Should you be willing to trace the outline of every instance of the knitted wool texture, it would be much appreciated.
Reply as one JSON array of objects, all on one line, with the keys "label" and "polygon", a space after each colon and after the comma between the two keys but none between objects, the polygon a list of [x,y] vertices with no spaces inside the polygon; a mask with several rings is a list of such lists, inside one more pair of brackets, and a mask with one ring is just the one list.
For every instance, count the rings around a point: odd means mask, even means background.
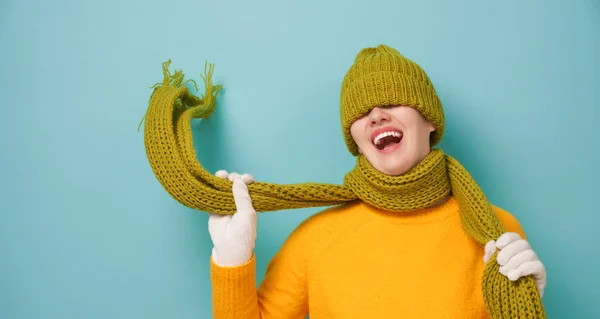
[{"label": "knitted wool texture", "polygon": [[[357,166],[345,176],[344,184],[306,183],[282,185],[259,182],[247,185],[256,212],[298,208],[335,205],[359,199],[375,207],[396,212],[406,212],[427,207],[452,193],[459,203],[463,230],[483,246],[489,241],[496,239],[506,231],[480,188],[461,164],[439,149],[433,149],[421,163],[401,176],[388,176],[378,171],[361,155],[357,155]],[[217,177],[205,170],[198,161],[192,140],[191,119],[208,118],[214,109],[221,86],[212,84],[213,65],[206,67],[204,75],[205,93],[202,97],[194,96],[184,85],[184,76],[181,70],[169,73],[170,60],[163,64],[164,81],[154,86],[145,117],[144,136],[147,157],[157,179],[171,196],[187,207],[218,214],[234,214],[236,209],[232,193],[232,182]],[[413,106],[438,128],[430,139],[433,145],[442,138],[444,120],[441,104],[428,78],[418,65],[402,56],[397,51],[386,46],[362,49],[344,80],[341,99],[341,119],[347,146],[352,154],[357,154],[356,145],[349,138],[349,129],[352,119],[371,110],[374,106],[397,105]],[[482,290],[488,312],[492,318],[547,318],[532,275],[512,282],[500,273],[496,252],[486,265],[482,280]]]}]

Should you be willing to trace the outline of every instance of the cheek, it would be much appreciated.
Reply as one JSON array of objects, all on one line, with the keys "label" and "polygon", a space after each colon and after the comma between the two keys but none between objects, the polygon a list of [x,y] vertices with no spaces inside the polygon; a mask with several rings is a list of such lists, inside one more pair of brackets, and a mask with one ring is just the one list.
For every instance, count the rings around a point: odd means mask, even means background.
[{"label": "cheek", "polygon": [[423,152],[429,148],[429,139],[430,133],[426,127],[422,127],[417,129],[412,130],[411,138],[407,140],[407,148],[409,153],[416,157],[420,157]]},{"label": "cheek", "polygon": [[350,129],[350,132],[352,137],[358,146],[360,146],[365,143],[364,125],[362,119],[360,119],[353,123]]}]

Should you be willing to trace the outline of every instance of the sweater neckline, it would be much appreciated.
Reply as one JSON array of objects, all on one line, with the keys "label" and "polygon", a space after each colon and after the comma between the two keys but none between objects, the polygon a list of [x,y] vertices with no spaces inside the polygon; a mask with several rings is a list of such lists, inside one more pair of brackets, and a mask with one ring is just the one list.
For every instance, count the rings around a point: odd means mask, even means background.
[{"label": "sweater neckline", "polygon": [[438,205],[432,207],[417,209],[407,212],[395,212],[382,209],[372,206],[363,201],[358,201],[358,205],[368,211],[368,213],[375,217],[387,219],[394,222],[410,224],[413,223],[415,224],[428,223],[454,216],[459,216],[459,205],[457,200],[454,196],[450,196],[446,201]]}]

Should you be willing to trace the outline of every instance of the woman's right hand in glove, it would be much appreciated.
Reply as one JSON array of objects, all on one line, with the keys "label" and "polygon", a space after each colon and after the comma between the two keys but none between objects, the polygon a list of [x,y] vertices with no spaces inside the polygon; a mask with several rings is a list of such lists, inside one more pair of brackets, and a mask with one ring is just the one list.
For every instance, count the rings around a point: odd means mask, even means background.
[{"label": "woman's right hand in glove", "polygon": [[212,258],[214,263],[222,267],[233,267],[242,265],[248,262],[252,258],[253,250],[255,246],[257,223],[257,214],[252,205],[248,190],[247,185],[254,182],[254,178],[249,174],[240,175],[236,173],[221,170],[214,174],[218,177],[228,179],[233,182],[232,190],[235,203],[237,209],[235,213],[231,215],[209,214],[208,228],[213,243]]}]

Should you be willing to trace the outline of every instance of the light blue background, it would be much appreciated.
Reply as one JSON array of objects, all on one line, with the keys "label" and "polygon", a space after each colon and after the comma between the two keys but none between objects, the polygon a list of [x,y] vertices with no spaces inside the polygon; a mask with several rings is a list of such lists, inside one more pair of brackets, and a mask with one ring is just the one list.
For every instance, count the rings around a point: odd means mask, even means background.
[{"label": "light blue background", "polygon": [[[440,147],[464,163],[492,201],[517,216],[548,271],[548,284],[544,301],[549,318],[599,318],[598,244],[600,159],[598,136],[600,77],[600,2],[592,0],[534,1],[295,1],[151,1],[30,1],[2,0],[0,8],[0,318],[211,318],[209,258],[212,245],[207,229],[207,213],[190,210],[169,197],[154,177],[145,156],[142,132],[135,131],[147,107],[151,85],[162,80],[161,63],[169,58],[190,77],[199,80],[205,60],[216,63],[215,80],[225,88],[214,116],[206,123],[194,123],[196,141],[202,163],[212,172],[222,169],[253,173],[258,180],[283,183],[312,181],[342,183],[343,175],[355,165],[343,142],[339,126],[338,97],[342,78],[360,48],[385,42],[419,63],[429,73],[443,101],[447,117],[447,132]],[[294,227],[317,209],[304,209],[261,214],[259,222],[257,249],[259,281],[268,262]]]}]

